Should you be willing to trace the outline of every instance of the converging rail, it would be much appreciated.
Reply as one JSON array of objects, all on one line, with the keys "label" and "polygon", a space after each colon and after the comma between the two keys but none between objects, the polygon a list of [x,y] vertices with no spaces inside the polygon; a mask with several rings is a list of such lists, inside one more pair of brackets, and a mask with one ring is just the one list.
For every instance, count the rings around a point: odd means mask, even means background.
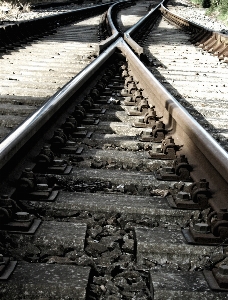
[{"label": "converging rail", "polygon": [[100,55],[63,87],[0,143],[0,221],[1,246],[0,293],[1,299],[113,299],[158,299],[190,297],[196,299],[224,299],[228,289],[226,251],[228,236],[228,175],[227,152],[198,123],[152,74],[147,65],[149,59],[146,52],[131,38],[141,32],[144,24],[149,24],[148,33],[156,22],[163,8],[159,5],[122,36],[111,20],[112,10],[119,3],[111,6],[107,14],[113,35],[100,43]]}]

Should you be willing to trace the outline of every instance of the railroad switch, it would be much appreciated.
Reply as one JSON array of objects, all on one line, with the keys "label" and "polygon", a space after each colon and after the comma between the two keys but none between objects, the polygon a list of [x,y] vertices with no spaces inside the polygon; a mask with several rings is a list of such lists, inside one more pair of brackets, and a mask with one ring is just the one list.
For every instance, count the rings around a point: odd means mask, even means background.
[{"label": "railroad switch", "polygon": [[142,99],[138,104],[138,105],[133,107],[133,108],[128,111],[128,115],[131,116],[139,116],[143,115],[147,112],[150,107],[147,100],[146,99]]},{"label": "railroad switch", "polygon": [[155,126],[157,121],[158,121],[163,117],[158,117],[155,110],[154,111],[154,107],[150,107],[144,115],[145,116],[140,117],[137,122],[134,123],[133,126],[139,128],[144,128],[148,127]]},{"label": "railroad switch", "polygon": [[180,147],[182,146],[177,145],[174,143],[174,139],[170,136],[163,140],[162,139],[162,144],[158,147],[155,148],[155,153],[153,150],[149,151],[150,158],[157,159],[171,160],[176,158],[176,151],[180,150]]},{"label": "railroad switch", "polygon": [[214,268],[210,271],[208,270],[204,270],[203,273],[208,284],[212,290],[217,291],[228,291],[228,265],[224,263],[218,267]]},{"label": "railroad switch", "polygon": [[17,261],[13,261],[8,257],[4,257],[1,253],[0,256],[0,281],[3,280],[7,280],[14,270],[17,264]]},{"label": "railroad switch", "polygon": [[55,130],[54,135],[50,141],[51,145],[51,150],[55,153],[62,154],[60,153],[67,154],[81,154],[83,150],[83,147],[77,147],[76,143],[72,141],[67,139],[67,136],[66,136],[61,128],[59,128]]},{"label": "railroad switch", "polygon": [[[189,209],[193,210],[195,209],[199,209],[203,210],[209,207],[209,205],[208,200],[209,200],[211,196],[211,192],[209,188],[209,182],[208,182],[204,179],[200,179],[200,181],[199,182],[195,182],[190,185],[186,191],[180,191],[177,193],[173,193],[171,192],[167,197],[168,202],[169,204],[172,208],[185,209]],[[187,164],[186,168],[188,165],[191,169],[191,166]],[[181,168],[181,164],[180,162],[180,166]]]},{"label": "railroad switch", "polygon": [[17,184],[17,188],[14,194],[13,193],[13,198],[22,200],[37,201],[54,201],[58,195],[58,191],[54,190],[48,186],[48,182],[46,178],[43,176],[39,176],[34,173],[30,168],[26,168],[22,173],[22,174]]},{"label": "railroad switch", "polygon": [[168,132],[169,131],[165,129],[165,124],[161,121],[157,121],[156,120],[155,125],[152,126],[152,132],[142,131],[139,138],[139,141],[146,142],[153,142],[158,143],[162,142],[163,139],[165,139],[165,136]]},{"label": "railroad switch", "polygon": [[0,226],[0,230],[4,230],[17,233],[32,234],[36,231],[39,226],[41,222],[41,220],[40,219],[36,219],[35,216],[23,211],[22,210],[17,204],[15,200],[11,199],[8,195],[2,195],[0,199],[0,218],[1,222]]},{"label": "railroad switch", "polygon": [[63,160],[59,158],[55,158],[54,153],[53,153],[48,145],[45,145],[41,150],[39,154],[36,158],[36,165],[33,170],[35,172],[53,174],[68,174],[72,171],[72,166],[67,165],[67,163]]},{"label": "railroad switch", "polygon": [[158,180],[178,181],[192,181],[192,180],[190,176],[190,172],[192,171],[192,167],[190,166],[186,157],[184,156],[186,155],[181,155],[175,159],[173,163],[173,166],[169,168],[170,167],[162,167],[155,172],[155,175]]}]

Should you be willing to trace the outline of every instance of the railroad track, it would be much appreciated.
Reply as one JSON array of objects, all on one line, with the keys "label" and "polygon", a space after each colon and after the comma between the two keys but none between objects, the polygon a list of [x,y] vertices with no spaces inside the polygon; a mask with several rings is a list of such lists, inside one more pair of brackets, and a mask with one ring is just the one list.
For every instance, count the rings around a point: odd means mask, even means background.
[{"label": "railroad track", "polygon": [[[225,299],[227,285],[226,245],[227,235],[227,154],[210,136],[183,108],[179,103],[153,76],[156,57],[152,58],[153,66],[147,67],[150,45],[144,54],[138,45],[134,50],[143,59],[144,65],[131,50],[111,23],[108,30],[116,34],[116,42],[107,37],[107,49],[103,40],[100,44],[100,50],[106,49],[73,79],[61,89],[0,144],[1,190],[1,250],[2,254],[0,291],[1,299],[183,299],[186,295],[192,299]],[[124,37],[131,47],[136,45],[130,40],[131,28]],[[106,14],[110,18],[112,14],[111,10]],[[133,11],[137,14],[136,6]],[[136,25],[133,31],[138,30]]]}]

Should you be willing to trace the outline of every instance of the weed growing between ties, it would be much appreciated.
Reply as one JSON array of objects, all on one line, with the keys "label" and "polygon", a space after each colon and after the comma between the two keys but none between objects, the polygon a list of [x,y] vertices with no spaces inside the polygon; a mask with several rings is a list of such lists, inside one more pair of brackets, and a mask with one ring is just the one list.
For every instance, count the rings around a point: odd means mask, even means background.
[{"label": "weed growing between ties", "polygon": [[225,25],[228,25],[228,0],[191,0],[191,2],[200,6],[204,8],[207,8],[207,14],[211,15],[224,22]]},{"label": "weed growing between ties", "polygon": [[28,1],[21,0],[21,1],[16,0],[10,1],[2,1],[0,0],[0,21],[6,21],[10,19],[11,18],[17,19],[20,14],[25,12],[29,12],[30,10],[30,5],[28,2]]}]

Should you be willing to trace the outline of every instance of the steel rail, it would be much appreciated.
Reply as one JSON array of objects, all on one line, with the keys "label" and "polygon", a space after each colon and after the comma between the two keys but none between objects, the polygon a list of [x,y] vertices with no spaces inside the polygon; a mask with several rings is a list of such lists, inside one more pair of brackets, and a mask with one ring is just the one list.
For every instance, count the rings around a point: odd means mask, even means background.
[{"label": "steel rail", "polygon": [[112,35],[108,38],[97,45],[96,46],[96,50],[97,50],[99,54],[103,51],[114,42],[117,40],[120,35],[120,34],[116,28],[112,20],[112,15],[113,7],[117,5],[117,2],[110,7],[109,8],[107,14],[107,20],[108,24],[107,25],[109,26],[112,33]]},{"label": "steel rail", "polygon": [[129,68],[134,76],[140,83],[140,87],[145,90],[151,104],[155,105],[157,111],[162,115],[164,120],[171,128],[177,139],[184,140],[183,152],[188,156],[189,160],[194,166],[197,165],[197,169],[193,175],[197,181],[201,178],[210,177],[211,181],[211,186],[215,194],[219,195],[221,201],[216,205],[222,207],[227,206],[228,178],[228,154],[206,131],[179,103],[159,82],[144,65],[130,49],[122,39],[121,44],[121,49],[127,57]]},{"label": "steel rail", "polygon": [[99,54],[103,51],[119,38],[121,35],[121,34],[116,27],[113,20],[115,19],[114,15],[115,15],[117,10],[118,10],[123,6],[129,5],[133,3],[132,2],[131,0],[124,0],[126,1],[122,1],[115,3],[110,7],[109,8],[107,14],[107,27],[108,25],[112,34],[110,37],[100,43],[96,46],[96,50],[97,50]]},{"label": "steel rail", "polygon": [[[124,53],[128,60],[132,71],[146,92],[158,111],[163,115],[165,120],[174,128],[180,128],[180,131],[184,132],[195,146],[200,152],[200,159],[206,155],[209,160],[207,164],[205,161],[205,168],[209,169],[209,165],[213,165],[214,169],[217,171],[215,177],[222,178],[227,184],[228,180],[228,155],[210,135],[205,131],[177,101],[157,80],[130,49],[121,37],[106,50],[95,60],[80,73],[75,77],[59,91],[49,99],[47,103],[43,105],[40,109],[21,124],[13,133],[3,140],[0,146],[0,168],[2,168],[37,131],[54,115],[56,111],[60,109],[66,102],[94,73],[115,51],[116,47],[120,49]],[[190,150],[188,154],[192,157],[191,161],[195,162]]]},{"label": "steel rail", "polygon": [[[185,138],[192,141],[187,142],[188,146],[199,150],[200,154],[195,151],[199,164],[201,159],[204,158],[204,169],[210,172],[210,178],[214,173],[213,178],[215,184],[213,184],[215,190],[217,189],[216,185],[220,186],[219,181],[228,183],[228,155],[219,145],[187,112],[165,89],[136,57],[128,47],[124,40],[119,38],[99,57],[90,65],[84,69],[81,73],[72,80],[58,92],[50,98],[48,102],[29,118],[8,137],[0,143],[0,169],[9,161],[11,157],[15,155],[19,148],[23,146],[35,132],[41,128],[45,123],[77,90],[99,67],[103,62],[105,57],[109,57],[114,52],[117,45],[125,52],[127,57],[131,63],[131,68],[138,77],[140,84],[144,87],[146,91],[153,100],[157,110],[159,110],[166,119],[168,123],[172,125],[177,130],[178,126],[181,132],[185,132]],[[150,12],[126,33],[129,35],[136,31],[138,27],[142,26],[148,18],[152,16],[154,11],[159,8],[159,4],[155,9]],[[188,157],[191,157],[194,165],[194,158],[191,154],[191,151],[188,151]],[[210,171],[211,164],[217,172],[211,173]],[[111,19],[111,8],[109,14]]]},{"label": "steel rail", "polygon": [[125,41],[141,59],[145,53],[144,54],[144,49],[134,41],[133,36],[137,31],[143,28],[144,28],[149,21],[153,21],[153,19],[156,19],[156,15],[157,15],[161,6],[161,3],[160,3],[145,16],[142,18],[133,26],[124,33],[124,39]]},{"label": "steel rail", "polygon": [[195,35],[191,38],[191,42],[196,45],[209,52],[213,53],[214,55],[219,57],[219,59],[223,59],[228,57],[228,35],[215,31],[209,29],[196,23],[187,20],[171,12],[166,8],[162,4],[160,9],[164,18],[181,28],[194,34]]},{"label": "steel rail", "polygon": [[0,27],[0,49],[3,50],[6,48],[17,46],[28,41],[31,41],[34,37],[36,40],[38,36],[42,36],[45,33],[49,32],[53,32],[56,28],[70,23],[74,21],[78,18],[82,19],[82,17],[86,17],[92,13],[97,13],[102,10],[103,11],[110,6],[110,3],[104,3],[106,4],[97,5],[90,7],[78,9],[69,12],[65,12],[49,16],[43,17],[38,18],[30,20],[22,21]]},{"label": "steel rail", "polygon": [[108,58],[115,52],[116,46],[120,41],[117,40],[95,60],[76,76],[60,90],[53,95],[46,103],[31,116],[24,121],[20,126],[1,142],[0,147],[0,169],[15,155],[44,124],[66,103],[69,99],[84,83],[90,79],[93,75]]}]

